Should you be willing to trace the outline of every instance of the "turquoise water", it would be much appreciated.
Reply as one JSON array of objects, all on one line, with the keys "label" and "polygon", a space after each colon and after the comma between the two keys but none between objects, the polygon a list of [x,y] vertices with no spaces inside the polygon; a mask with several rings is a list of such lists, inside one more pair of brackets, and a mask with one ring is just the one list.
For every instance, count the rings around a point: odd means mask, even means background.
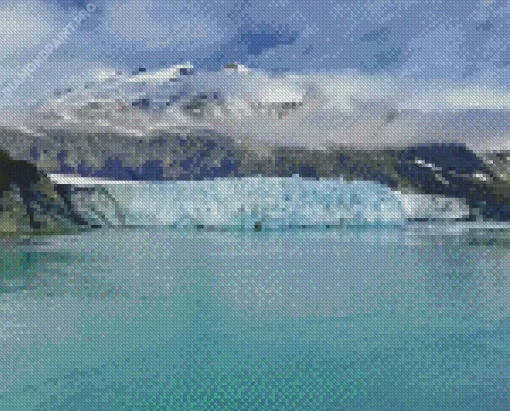
[{"label": "turquoise water", "polygon": [[273,410],[448,410],[502,410],[510,408],[510,230],[466,223],[443,227],[416,223],[402,227],[324,230],[290,230],[283,232],[215,232],[159,228],[109,229],[58,237],[0,238],[0,410]]}]

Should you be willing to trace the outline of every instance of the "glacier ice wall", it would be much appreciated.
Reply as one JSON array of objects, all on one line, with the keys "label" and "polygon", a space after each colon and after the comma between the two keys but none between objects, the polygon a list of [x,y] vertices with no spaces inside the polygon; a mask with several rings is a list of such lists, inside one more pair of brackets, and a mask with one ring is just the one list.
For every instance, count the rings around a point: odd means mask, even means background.
[{"label": "glacier ice wall", "polygon": [[445,220],[466,219],[470,217],[471,213],[470,208],[464,199],[446,197],[439,195],[420,194],[410,193],[403,194],[399,192],[395,194],[399,197],[406,219],[417,220]]},{"label": "glacier ice wall", "polygon": [[87,213],[101,211],[101,218],[107,215],[116,216],[107,220],[113,225],[165,225],[179,227],[228,227],[246,229],[274,229],[307,226],[402,225],[409,219],[456,219],[469,217],[469,209],[462,200],[441,197],[395,192],[385,185],[368,181],[346,181],[342,179],[328,179],[314,180],[297,177],[287,178],[267,178],[263,177],[218,179],[207,181],[115,182],[63,176],[51,176],[56,183],[71,185],[76,188],[76,198],[83,209],[94,203],[93,197],[83,201],[83,187],[94,187],[108,193],[116,202],[109,200],[105,204],[113,210],[96,207],[88,207]]},{"label": "glacier ice wall", "polygon": [[252,178],[154,184],[150,184],[112,187],[111,192],[123,204],[129,204],[128,221],[182,226],[199,225],[209,226],[253,228],[257,224],[265,228],[279,228],[293,226],[319,226],[349,224],[393,224],[402,222],[402,209],[395,195],[387,188],[378,184],[365,182],[323,181],[306,180],[297,178]]}]

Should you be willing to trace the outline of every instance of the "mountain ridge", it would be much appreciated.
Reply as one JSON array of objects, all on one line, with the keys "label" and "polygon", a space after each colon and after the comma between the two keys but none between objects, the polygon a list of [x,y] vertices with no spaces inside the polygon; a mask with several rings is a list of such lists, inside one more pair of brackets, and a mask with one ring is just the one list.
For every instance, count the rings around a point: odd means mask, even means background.
[{"label": "mountain ridge", "polygon": [[436,143],[410,146],[406,148],[395,148],[364,150],[337,146],[321,149],[279,146],[269,147],[266,154],[254,149],[245,141],[212,132],[194,133],[166,133],[144,138],[111,134],[61,134],[35,135],[5,128],[0,130],[0,148],[8,151],[13,158],[32,162],[46,174],[68,174],[117,180],[154,181],[197,180],[256,176],[277,177],[289,177],[296,174],[306,178],[333,178],[342,177],[348,180],[367,180],[379,182],[399,191],[447,196],[466,199],[470,207],[485,218],[499,220],[510,220],[510,186],[506,164],[497,153],[475,153],[464,145],[451,143],[447,144]]}]

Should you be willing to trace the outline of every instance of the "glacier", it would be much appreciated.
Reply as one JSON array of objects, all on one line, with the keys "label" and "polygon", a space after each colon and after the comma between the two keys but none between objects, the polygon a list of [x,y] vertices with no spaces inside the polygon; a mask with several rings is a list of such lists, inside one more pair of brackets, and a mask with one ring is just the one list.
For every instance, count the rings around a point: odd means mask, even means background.
[{"label": "glacier", "polygon": [[144,182],[126,181],[122,182],[62,175],[51,175],[53,182],[58,185],[70,187],[71,200],[79,211],[88,218],[107,225],[125,225],[134,226],[157,225],[179,227],[206,227],[266,230],[299,227],[374,226],[401,225],[410,220],[454,220],[470,218],[470,210],[464,200],[460,199],[420,194],[407,194],[391,190],[388,186],[372,181],[347,181],[341,178],[329,179],[309,179],[296,176],[288,178],[278,177],[257,177],[231,178],[197,181],[168,181]]}]

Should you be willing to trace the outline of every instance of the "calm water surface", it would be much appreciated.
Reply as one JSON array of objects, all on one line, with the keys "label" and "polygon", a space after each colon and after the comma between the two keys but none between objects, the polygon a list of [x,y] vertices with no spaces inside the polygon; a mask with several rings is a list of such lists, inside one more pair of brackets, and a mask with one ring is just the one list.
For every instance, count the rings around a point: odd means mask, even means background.
[{"label": "calm water surface", "polygon": [[250,233],[191,231],[151,228],[99,230],[69,237],[0,238],[0,410],[238,410],[242,409],[315,410],[435,410],[510,410],[510,230],[458,224],[445,227],[416,224],[408,227]]}]

